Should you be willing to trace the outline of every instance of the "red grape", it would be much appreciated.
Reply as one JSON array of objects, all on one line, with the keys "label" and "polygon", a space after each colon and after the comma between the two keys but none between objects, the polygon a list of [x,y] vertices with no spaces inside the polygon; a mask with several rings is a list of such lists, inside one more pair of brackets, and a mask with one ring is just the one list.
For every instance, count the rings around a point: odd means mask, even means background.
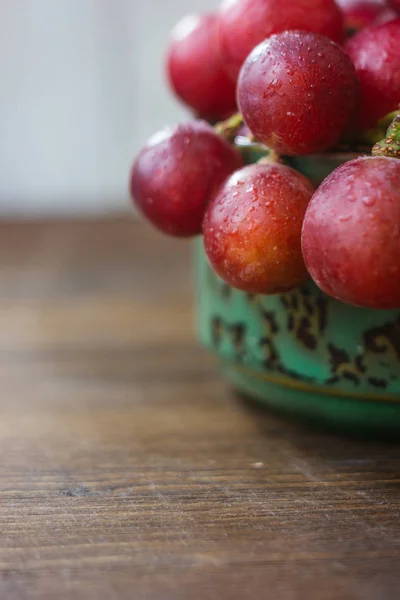
[{"label": "red grape", "polygon": [[[388,9],[385,0],[338,0],[338,3],[344,13],[346,29],[351,32],[355,32],[373,24],[378,20],[380,21],[384,14],[387,14]],[[384,20],[389,20],[389,16],[386,16]]]},{"label": "red grape", "polygon": [[211,126],[200,120],[172,128],[166,128],[151,138],[140,153],[133,166],[130,185],[132,196],[138,208],[158,229],[172,236],[184,237],[200,234],[205,209],[211,197],[229,174],[242,165],[242,160],[238,152],[221,137],[217,135]]},{"label": "red grape", "polygon": [[395,10],[400,11],[400,0],[390,0],[390,2],[392,6]]},{"label": "red grape", "polygon": [[216,120],[226,118],[236,111],[236,97],[235,83],[228,77],[221,64],[219,49],[217,17],[212,14],[187,16],[178,23],[172,33],[167,54],[167,69],[171,85],[179,97],[200,116]]},{"label": "red grape", "polygon": [[306,208],[314,190],[311,182],[297,171],[281,164],[255,164],[243,168],[235,173],[225,182],[209,205],[205,216],[203,229],[205,249],[210,262],[217,273],[228,283],[235,287],[248,292],[272,294],[289,290],[302,282],[307,276],[302,256],[300,239],[302,223]]},{"label": "red grape", "polygon": [[378,120],[396,109],[400,101],[400,18],[381,25],[363,30],[350,39],[346,45],[346,49],[355,66],[361,85],[362,94],[360,111],[358,117],[358,125],[360,129],[372,128]]},{"label": "red grape", "polygon": [[373,24],[373,25],[377,25],[392,21],[399,18],[399,12],[391,7],[387,7],[379,13]]},{"label": "red grape", "polygon": [[358,99],[358,83],[354,67],[342,48],[325,37],[313,33],[290,31],[271,36],[253,50],[242,67],[238,83],[238,102],[245,121],[257,139],[278,152],[287,155],[299,155],[324,151],[339,141],[355,110]]},{"label": "red grape", "polygon": [[329,295],[344,302],[372,308],[400,308],[400,160],[393,158],[368,157],[354,159],[342,165],[327,177],[315,193],[306,212],[302,235],[303,254],[308,271],[319,287]]},{"label": "red grape", "polygon": [[224,63],[232,78],[236,79],[242,64],[254,47],[272,34],[290,30],[303,30],[322,34],[338,42],[342,41],[344,36],[343,15],[334,0],[225,0],[222,4],[219,17],[221,48]]}]

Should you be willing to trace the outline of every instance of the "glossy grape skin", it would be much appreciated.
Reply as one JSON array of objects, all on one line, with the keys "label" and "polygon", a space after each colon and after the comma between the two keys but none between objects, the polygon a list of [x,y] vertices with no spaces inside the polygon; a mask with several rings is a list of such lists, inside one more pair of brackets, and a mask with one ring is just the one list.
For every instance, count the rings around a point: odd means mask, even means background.
[{"label": "glossy grape skin", "polygon": [[334,0],[224,0],[221,5],[219,19],[221,50],[225,67],[233,79],[236,79],[243,63],[251,51],[268,36],[288,30],[301,30],[314,32],[322,34],[340,43],[344,37],[344,26],[343,15]]},{"label": "glossy grape skin", "polygon": [[395,18],[394,12],[390,9],[389,9],[385,0],[338,0],[338,3],[344,14],[345,18],[345,24],[346,30],[353,33],[379,22],[382,23]]},{"label": "glossy grape skin", "polygon": [[380,13],[379,14],[372,25],[375,26],[389,22],[398,19],[400,15],[399,11],[391,7],[387,7]]},{"label": "glossy grape skin", "polygon": [[354,64],[361,84],[361,105],[357,121],[360,130],[374,127],[379,119],[396,109],[400,101],[400,18],[387,23],[361,31],[348,41],[345,48]]},{"label": "glossy grape skin", "polygon": [[246,123],[257,139],[279,153],[290,155],[300,155],[324,151],[337,143],[350,122],[358,103],[358,83],[353,65],[340,46],[322,36],[312,33],[291,31],[273,35],[255,48],[242,67],[238,83],[238,103]]},{"label": "glossy grape skin", "polygon": [[207,204],[225,178],[242,165],[242,160],[238,152],[222,138],[216,134],[212,127],[202,121],[195,121],[172,128],[166,128],[151,138],[137,158],[132,168],[130,184],[131,195],[139,211],[157,228],[167,234],[178,237],[188,237],[201,233],[203,217]]},{"label": "glossy grape skin", "polygon": [[308,278],[302,257],[300,239],[302,223],[306,208],[314,190],[311,182],[298,172],[291,168],[280,164],[254,164],[237,171],[226,181],[210,204],[206,212],[203,229],[205,250],[211,264],[217,273],[229,284],[239,289],[252,293],[271,294],[288,291]]},{"label": "glossy grape skin", "polygon": [[354,159],[342,165],[329,176],[316,191],[309,205],[304,221],[302,235],[303,255],[310,275],[321,289],[331,296],[343,302],[365,307],[387,309],[400,307],[400,160],[393,158],[369,157]]},{"label": "glossy grape skin", "polygon": [[209,120],[221,120],[236,112],[236,92],[235,83],[227,75],[221,63],[219,48],[217,17],[213,14],[205,14],[203,15],[190,15],[182,19],[172,31],[167,52],[167,72],[171,86],[179,98],[198,115]]},{"label": "glossy grape skin", "polygon": [[400,11],[400,0],[390,0],[391,5],[395,10]]}]

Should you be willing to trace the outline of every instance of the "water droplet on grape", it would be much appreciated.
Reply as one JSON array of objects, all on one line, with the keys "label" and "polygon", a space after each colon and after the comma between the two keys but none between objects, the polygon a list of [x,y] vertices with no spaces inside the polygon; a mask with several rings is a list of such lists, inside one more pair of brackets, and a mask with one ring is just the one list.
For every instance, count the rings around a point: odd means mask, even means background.
[{"label": "water droplet on grape", "polygon": [[365,206],[370,207],[375,205],[376,199],[374,196],[370,196],[370,197],[367,196],[362,198],[362,202]]}]

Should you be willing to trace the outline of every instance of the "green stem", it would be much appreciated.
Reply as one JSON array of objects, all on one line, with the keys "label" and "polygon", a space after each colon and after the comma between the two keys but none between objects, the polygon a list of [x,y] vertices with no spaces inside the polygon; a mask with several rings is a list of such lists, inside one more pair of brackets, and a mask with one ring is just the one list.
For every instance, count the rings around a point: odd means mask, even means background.
[{"label": "green stem", "polygon": [[385,129],[385,132],[391,124],[395,117],[399,114],[400,106],[399,104],[399,109],[392,112],[388,114],[379,121],[378,126]]},{"label": "green stem", "polygon": [[373,129],[352,132],[343,138],[340,145],[348,146],[354,150],[363,152],[365,147],[370,147],[382,140],[385,135],[388,128],[396,115],[398,111],[393,112],[388,114],[379,121]]},{"label": "green stem", "polygon": [[396,158],[400,159],[400,111],[395,116],[387,131],[386,136],[384,139],[375,144],[372,150],[372,154],[375,156],[380,156]]},{"label": "green stem", "polygon": [[275,163],[280,162],[280,155],[276,152],[266,147],[267,154],[261,158],[257,161],[257,164],[271,164]]},{"label": "green stem", "polygon": [[243,124],[243,118],[241,113],[237,113],[225,121],[216,124],[215,128],[216,132],[230,142],[233,142],[236,136],[237,132]]}]

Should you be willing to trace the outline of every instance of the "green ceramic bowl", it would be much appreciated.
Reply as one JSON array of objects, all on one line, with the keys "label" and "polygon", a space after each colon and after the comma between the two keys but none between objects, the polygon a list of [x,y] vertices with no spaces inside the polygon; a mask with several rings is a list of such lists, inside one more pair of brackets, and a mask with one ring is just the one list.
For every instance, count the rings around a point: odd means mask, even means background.
[{"label": "green ceramic bowl", "polygon": [[[265,296],[246,294],[225,284],[209,267],[200,238],[196,243],[197,313],[198,331],[202,343],[220,356],[224,373],[236,388],[270,407],[321,423],[361,433],[400,439],[400,310],[388,311],[363,309],[343,304],[325,295],[311,282],[285,295]],[[354,156],[349,154],[293,158],[290,164],[312,179],[317,184],[338,165]],[[257,157],[255,149],[248,162]]]}]

